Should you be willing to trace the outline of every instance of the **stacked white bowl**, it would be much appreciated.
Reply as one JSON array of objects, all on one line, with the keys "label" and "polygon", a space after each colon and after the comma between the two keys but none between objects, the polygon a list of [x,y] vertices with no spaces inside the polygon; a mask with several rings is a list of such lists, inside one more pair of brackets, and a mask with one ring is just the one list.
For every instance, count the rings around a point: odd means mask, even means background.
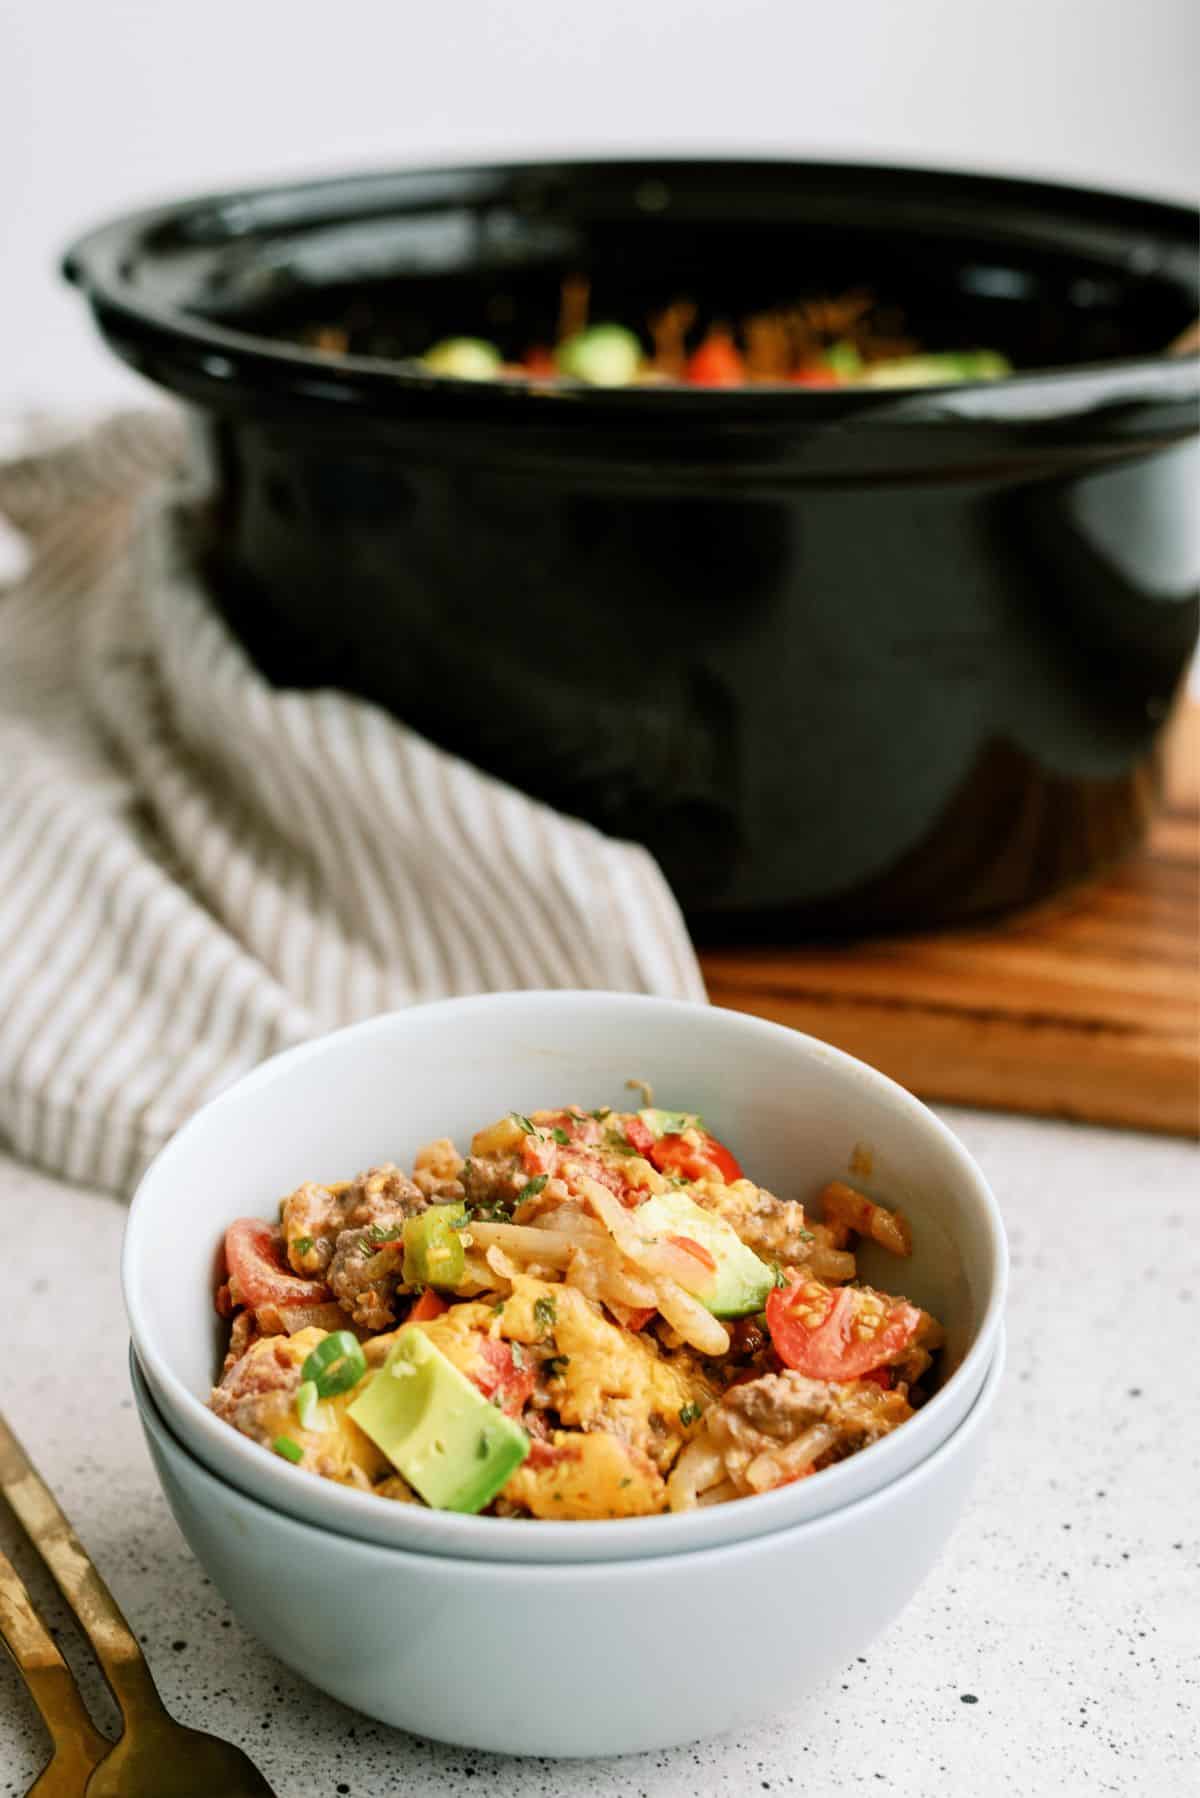
[{"label": "stacked white bowl", "polygon": [[[247,1627],[311,1682],[371,1716],[437,1739],[515,1754],[606,1755],[674,1744],[741,1724],[790,1703],[853,1657],[907,1600],[935,1558],[967,1499],[1001,1376],[1007,1256],[999,1211],[982,1175],[955,1137],[923,1105],[874,1070],[809,1037],[732,1012],[623,994],[526,992],[447,1001],[377,1018],[275,1057],[208,1105],[179,1132],[147,1172],[131,1208],[122,1270],[134,1350],[134,1388],[155,1465],[176,1518],[201,1563]],[[809,1479],[770,1494],[684,1514],[591,1523],[476,1518],[388,1502],[302,1473],[217,1419],[205,1405],[223,1345],[211,1298],[223,1230],[238,1215],[275,1216],[279,1199],[303,1181],[342,1179],[383,1160],[407,1164],[421,1143],[446,1134],[465,1146],[474,1130],[504,1113],[568,1104],[628,1106],[627,1079],[649,1081],[660,1104],[699,1111],[760,1185],[810,1203],[829,1179],[844,1177],[909,1216],[915,1252],[903,1263],[864,1243],[859,1273],[931,1310],[948,1328],[938,1390],[912,1420],[880,1442]]]}]

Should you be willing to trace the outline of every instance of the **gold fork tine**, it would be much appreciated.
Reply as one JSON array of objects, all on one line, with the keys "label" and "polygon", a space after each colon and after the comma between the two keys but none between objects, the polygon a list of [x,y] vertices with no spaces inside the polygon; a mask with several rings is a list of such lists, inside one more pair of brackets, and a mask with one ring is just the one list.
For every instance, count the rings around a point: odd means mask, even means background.
[{"label": "gold fork tine", "polygon": [[113,1596],[91,1562],[54,1497],[35,1470],[4,1418],[0,1415],[0,1488],[87,1635],[106,1679],[120,1707],[128,1730],[136,1720],[163,1719],[167,1715],[141,1650]]},{"label": "gold fork tine", "polygon": [[90,1773],[111,1749],[111,1743],[96,1730],[71,1672],[34,1607],[28,1593],[11,1561],[0,1551],[0,1633],[31,1694],[54,1744],[52,1759],[30,1789],[27,1798],[81,1798]]}]

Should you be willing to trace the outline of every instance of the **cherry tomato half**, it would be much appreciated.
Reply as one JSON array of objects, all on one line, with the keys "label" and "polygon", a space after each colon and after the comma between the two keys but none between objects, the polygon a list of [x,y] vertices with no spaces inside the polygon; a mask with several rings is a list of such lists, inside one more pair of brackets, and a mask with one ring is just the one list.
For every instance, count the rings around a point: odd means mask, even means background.
[{"label": "cherry tomato half", "polygon": [[711,1178],[715,1175],[727,1184],[742,1177],[742,1171],[736,1159],[727,1148],[705,1132],[696,1130],[686,1135],[665,1135],[654,1144],[649,1157],[655,1167],[665,1173],[679,1173],[690,1179]]},{"label": "cherry tomato half", "polygon": [[803,1279],[788,1287],[774,1289],[766,1301],[766,1320],[775,1349],[786,1366],[812,1379],[838,1381],[859,1379],[899,1356],[912,1340],[921,1322],[921,1311],[906,1302],[848,1287],[832,1289],[816,1281]]},{"label": "cherry tomato half", "polygon": [[325,1282],[296,1276],[286,1261],[282,1239],[278,1232],[262,1219],[239,1219],[229,1226],[225,1238],[225,1255],[229,1276],[237,1302],[252,1309],[265,1305],[290,1306],[325,1303],[333,1298]]}]

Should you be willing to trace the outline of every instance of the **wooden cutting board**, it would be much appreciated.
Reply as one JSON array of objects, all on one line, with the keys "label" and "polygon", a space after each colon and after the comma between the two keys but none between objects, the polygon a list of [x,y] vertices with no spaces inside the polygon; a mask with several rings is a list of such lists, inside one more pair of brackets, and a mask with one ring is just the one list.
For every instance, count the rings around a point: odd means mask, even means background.
[{"label": "wooden cutting board", "polygon": [[712,950],[700,958],[712,1001],[807,1031],[877,1066],[924,1098],[1191,1135],[1200,1134],[1200,706],[1191,703],[1178,716],[1169,745],[1165,805],[1140,852],[1096,882],[1004,922],[980,928],[836,947]]}]

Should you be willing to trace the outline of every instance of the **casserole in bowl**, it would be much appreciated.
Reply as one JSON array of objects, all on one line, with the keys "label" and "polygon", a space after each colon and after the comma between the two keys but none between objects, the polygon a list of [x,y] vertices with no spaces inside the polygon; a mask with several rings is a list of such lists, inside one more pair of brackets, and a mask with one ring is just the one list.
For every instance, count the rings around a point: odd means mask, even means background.
[{"label": "casserole in bowl", "polygon": [[[157,1403],[183,1444],[222,1477],[283,1511],[352,1536],[422,1552],[483,1559],[589,1560],[675,1553],[771,1530],[850,1501],[914,1464],[952,1430],[971,1405],[991,1359],[1005,1299],[1006,1251],[996,1204],[971,1158],[932,1113],[885,1078],[833,1049],[780,1027],[712,1008],[617,994],[517,993],[447,1001],[375,1019],[291,1051],[261,1067],[195,1115],[148,1170],[132,1203],[122,1273],[135,1348]],[[567,1523],[463,1515],[384,1500],[306,1473],[214,1415],[207,1402],[225,1344],[213,1304],[223,1232],[239,1216],[269,1217],[282,1196],[306,1181],[392,1160],[409,1164],[419,1143],[448,1134],[465,1138],[478,1118],[536,1110],[548,1089],[594,1103],[619,1105],[629,1076],[650,1081],[663,1103],[683,1094],[775,1193],[808,1201],[852,1166],[856,1183],[906,1212],[915,1250],[901,1266],[904,1292],[946,1326],[936,1390],[923,1408],[886,1438],[813,1476],[766,1495],[686,1513]],[[897,1262],[869,1244],[860,1256],[861,1275],[877,1288],[895,1290]]]}]

